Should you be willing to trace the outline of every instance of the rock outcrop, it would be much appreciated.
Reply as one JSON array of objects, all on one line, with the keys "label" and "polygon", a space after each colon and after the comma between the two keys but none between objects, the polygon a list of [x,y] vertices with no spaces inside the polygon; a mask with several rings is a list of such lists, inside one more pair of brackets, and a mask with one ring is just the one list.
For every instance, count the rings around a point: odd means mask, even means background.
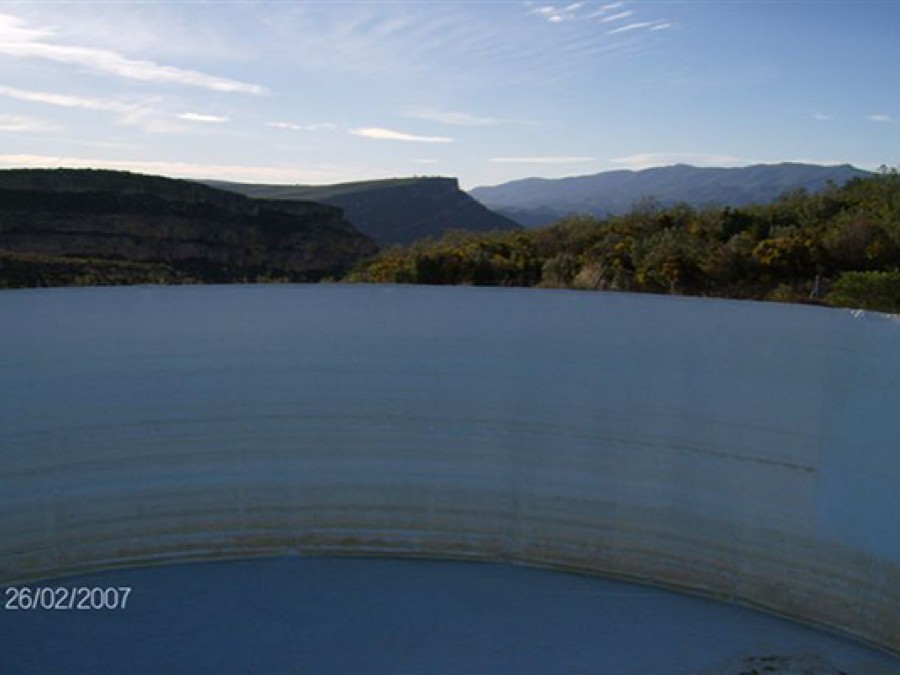
[{"label": "rock outcrop", "polygon": [[380,180],[321,186],[261,185],[229,183],[210,183],[212,185],[257,198],[266,198],[312,200],[341,208],[352,223],[382,247],[397,244],[405,244],[428,237],[439,237],[448,230],[485,231],[519,229],[519,225],[506,217],[490,210],[461,190],[455,178],[429,177]]},{"label": "rock outcrop", "polygon": [[8,253],[138,263],[164,263],[186,280],[206,282],[253,281],[260,278],[311,281],[345,272],[359,259],[377,252],[375,244],[344,219],[341,209],[307,201],[255,200],[193,182],[119,172],[63,169],[0,171],[0,251]]}]

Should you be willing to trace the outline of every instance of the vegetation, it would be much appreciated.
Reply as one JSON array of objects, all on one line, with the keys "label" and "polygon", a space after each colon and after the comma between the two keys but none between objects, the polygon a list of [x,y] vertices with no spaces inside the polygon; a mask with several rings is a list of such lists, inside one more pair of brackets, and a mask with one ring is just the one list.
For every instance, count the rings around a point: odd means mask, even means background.
[{"label": "vegetation", "polygon": [[84,259],[13,253],[0,251],[0,288],[46,287],[65,286],[92,286],[134,284],[168,284],[195,283],[199,281],[177,271],[164,263],[144,263],[91,259]]},{"label": "vegetation", "polygon": [[665,209],[648,199],[624,215],[601,219],[591,216],[572,216],[542,229],[487,233],[457,232],[386,250],[356,266],[348,281],[426,284],[461,284],[614,290],[828,304],[900,312],[900,173],[884,167],[878,175],[850,180],[843,188],[833,184],[815,195],[802,190],[786,194],[772,204],[732,208],[713,207],[698,209],[682,203]]},{"label": "vegetation", "polygon": [[[627,214],[610,217],[570,216],[542,229],[481,232],[459,230],[384,251],[357,264],[347,280],[379,283],[452,284],[610,290],[813,303],[900,313],[900,172],[885,167],[880,173],[817,192],[794,191],[767,205],[695,208],[684,203],[664,208],[652,200],[642,201]],[[111,183],[103,193],[45,193],[27,181],[81,180],[135,180],[117,175],[69,173],[47,174],[7,173],[2,177],[8,182],[25,181],[31,192],[12,185],[2,191],[4,214],[0,235],[8,237],[34,231],[37,244],[56,231],[60,242],[70,227],[68,218],[91,223],[126,212],[129,217],[112,234],[98,231],[94,248],[74,258],[0,251],[0,288],[39,286],[307,281],[325,277],[324,272],[274,269],[260,252],[259,260],[223,259],[216,247],[224,232],[246,232],[243,198],[214,191],[194,200],[192,190],[205,190],[200,186],[175,186],[186,194],[126,191]],[[199,258],[187,255],[201,243],[191,229],[167,234],[154,226],[161,217],[171,224],[174,217],[193,223],[196,217],[210,233]],[[278,238],[294,232],[294,215],[264,210],[265,222],[257,225],[261,236]],[[165,233],[172,246],[185,244],[185,252],[168,258],[152,255],[158,237]],[[117,249],[129,236],[144,247],[142,261],[124,259],[126,251]],[[320,262],[323,256],[312,247],[298,248],[297,256]],[[128,228],[141,227],[155,236],[141,239]],[[217,208],[207,203],[214,197],[223,202]]]},{"label": "vegetation", "polygon": [[886,272],[881,271],[869,272],[849,272],[842,275],[834,285],[827,298],[830,303],[839,306],[851,307],[895,313],[900,313],[900,272],[896,271]]}]

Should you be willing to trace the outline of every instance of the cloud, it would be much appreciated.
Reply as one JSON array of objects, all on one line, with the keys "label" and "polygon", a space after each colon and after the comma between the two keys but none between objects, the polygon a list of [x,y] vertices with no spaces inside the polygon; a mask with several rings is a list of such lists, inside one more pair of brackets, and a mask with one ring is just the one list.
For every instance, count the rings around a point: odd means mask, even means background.
[{"label": "cloud", "polygon": [[534,164],[560,164],[581,163],[594,161],[595,157],[581,156],[532,156],[528,157],[501,157],[493,158],[488,161],[495,163],[511,163]]},{"label": "cloud", "polygon": [[[66,108],[74,108],[113,113],[117,115],[119,124],[138,127],[150,133],[183,133],[190,130],[188,126],[174,121],[172,114],[152,108],[152,100],[140,104],[123,102],[109,99],[101,99],[26,90],[0,85],[0,96],[5,96],[19,100]],[[212,123],[222,123],[229,120],[225,117],[187,112],[174,117],[187,122]]]},{"label": "cloud", "polygon": [[636,30],[647,29],[650,31],[657,31],[672,28],[672,24],[662,20],[658,20],[654,21],[649,21],[633,22],[616,28],[606,32],[610,35],[634,31]]},{"label": "cloud", "polygon": [[426,120],[448,125],[459,126],[486,126],[503,124],[511,121],[490,117],[479,117],[466,112],[450,111],[444,111],[428,109],[409,111],[403,115],[407,117]]},{"label": "cloud", "polygon": [[285,122],[270,122],[265,125],[273,128],[289,130],[293,130],[297,131],[302,130],[301,126],[296,124]]},{"label": "cloud", "polygon": [[614,14],[608,14],[625,6],[625,2],[616,2],[607,4],[585,15],[580,12],[585,6],[587,2],[577,2],[561,7],[546,5],[531,9],[528,13],[544,19],[552,23],[559,23],[564,21],[583,20],[600,17],[603,22],[615,21],[632,15],[633,11],[624,11]]},{"label": "cloud", "polygon": [[653,25],[649,22],[635,22],[614,29],[607,32],[611,35],[615,34],[633,31],[639,29],[651,27]]},{"label": "cloud", "polygon": [[735,156],[700,153],[639,153],[610,160],[614,164],[636,170],[653,167],[684,163],[699,166],[731,166],[751,163],[755,163],[749,160]]},{"label": "cloud", "polygon": [[577,18],[577,11],[586,4],[583,2],[576,2],[564,7],[558,7],[550,5],[538,7],[529,11],[529,14],[538,16],[552,23],[559,23],[565,21],[572,20]]},{"label": "cloud", "polygon": [[814,120],[823,121],[829,121],[833,119],[832,115],[821,113],[813,113]]},{"label": "cloud", "polygon": [[629,10],[606,16],[600,20],[603,23],[608,23],[621,20],[630,17],[635,13]]},{"label": "cloud", "polygon": [[0,96],[5,96],[19,100],[72,109],[82,109],[113,113],[118,116],[117,122],[122,125],[138,127],[150,133],[183,133],[189,131],[188,126],[173,121],[172,116],[153,108],[154,99],[138,104],[106,99],[99,99],[47,92],[31,91],[0,85]]},{"label": "cloud", "polygon": [[75,108],[122,113],[135,110],[137,106],[112,100],[88,98],[45,92],[31,91],[0,85],[0,95],[20,100],[68,108]]},{"label": "cloud", "polygon": [[230,93],[262,94],[267,91],[263,86],[211,75],[197,71],[158,64],[152,61],[130,59],[115,52],[96,48],[57,44],[47,40],[53,36],[51,32],[27,27],[23,21],[10,15],[0,15],[0,54],[25,59],[30,58],[80,66],[86,69],[135,80],[160,83],[169,83],[200,87],[215,91]]},{"label": "cloud", "polygon": [[36,41],[49,36],[53,33],[45,29],[40,29],[28,28],[22,20],[14,16],[4,14],[0,14],[0,43],[26,43]]},{"label": "cloud", "polygon": [[[584,15],[581,11],[587,3],[583,2],[577,2],[564,6],[546,5],[533,8],[529,10],[528,14],[540,17],[552,23],[559,23],[564,21],[579,20],[600,19],[600,23],[609,24],[622,21],[636,14],[634,10],[624,9],[626,2],[615,2],[606,4],[597,9]],[[673,28],[672,24],[661,19],[650,21],[635,21],[606,31],[609,35],[644,29],[651,31],[658,31]]]},{"label": "cloud", "polygon": [[[552,23],[567,21],[592,21],[595,26],[607,27],[606,36],[637,31],[660,31],[672,28],[672,24],[663,19],[637,20],[636,11],[631,9],[628,3],[621,1],[604,4],[598,8],[586,7],[587,3],[579,2],[565,6],[547,5],[535,7],[529,10],[528,14],[538,16]],[[562,51],[582,51],[586,53],[598,53],[598,46],[590,46],[597,41],[597,33],[593,32],[588,39],[581,38],[572,40],[568,34],[569,41]],[[607,51],[611,45],[607,43],[599,48]]]},{"label": "cloud", "polygon": [[894,121],[893,117],[891,115],[880,113],[875,114],[871,114],[867,116],[867,119],[874,122],[884,123],[888,123]]},{"label": "cloud", "polygon": [[[589,2],[575,11],[576,20],[550,26],[546,14],[532,14],[531,10],[554,6],[553,2],[540,0],[532,5],[507,10],[502,3],[489,3],[496,17],[481,16],[472,6],[485,4],[466,2],[423,3],[388,3],[355,2],[340,4],[340,11],[329,12],[314,10],[306,3],[291,3],[291,13],[284,21],[272,22],[271,29],[278,38],[291,46],[282,57],[300,72],[353,72],[369,77],[384,77],[410,91],[437,77],[444,89],[461,90],[475,86],[489,88],[502,81],[505,85],[531,88],[540,83],[557,83],[593,63],[598,51],[620,49],[629,45],[615,44],[585,16],[601,5]],[[556,4],[555,9],[562,12],[573,3],[564,1]],[[561,58],[548,58],[553,53]]]},{"label": "cloud", "polygon": [[5,115],[0,115],[0,132],[41,132],[58,130],[58,127],[28,117]]},{"label": "cloud", "polygon": [[594,18],[607,14],[611,11],[618,9],[624,6],[625,2],[614,2],[602,6],[597,10],[587,15],[587,19]]},{"label": "cloud", "polygon": [[100,168],[195,179],[212,178],[248,182],[306,184],[314,183],[323,184],[386,177],[377,170],[357,167],[324,166],[306,167],[292,167],[203,164],[151,160],[141,161],[130,161],[88,158],[20,154],[16,155],[0,155],[0,166],[12,168]]},{"label": "cloud", "polygon": [[411,160],[412,163],[423,164],[433,164],[438,163],[439,160],[435,159],[427,158],[421,159],[415,159]]},{"label": "cloud", "polygon": [[178,115],[179,119],[195,122],[217,124],[227,122],[229,118],[219,116],[189,112]]},{"label": "cloud", "polygon": [[410,142],[433,143],[453,143],[454,139],[446,137],[420,136],[383,128],[362,128],[349,130],[349,134],[380,140],[386,140]]},{"label": "cloud", "polygon": [[337,129],[337,125],[330,123],[323,123],[302,125],[290,122],[269,122],[265,125],[272,128],[295,131],[310,131],[333,130]]},{"label": "cloud", "polygon": [[546,19],[550,21],[554,21],[554,17],[558,16],[559,10],[553,6],[544,6],[536,8],[529,11],[529,15],[535,15]]}]

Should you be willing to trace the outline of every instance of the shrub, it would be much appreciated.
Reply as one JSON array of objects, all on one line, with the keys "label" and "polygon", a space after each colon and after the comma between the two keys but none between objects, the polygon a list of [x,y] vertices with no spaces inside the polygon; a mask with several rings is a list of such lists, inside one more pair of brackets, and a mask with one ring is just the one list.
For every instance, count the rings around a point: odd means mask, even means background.
[{"label": "shrub", "polygon": [[848,272],[841,275],[839,279],[832,285],[831,290],[826,298],[828,303],[837,306],[850,307],[892,313],[900,313],[900,271],[886,271]]}]

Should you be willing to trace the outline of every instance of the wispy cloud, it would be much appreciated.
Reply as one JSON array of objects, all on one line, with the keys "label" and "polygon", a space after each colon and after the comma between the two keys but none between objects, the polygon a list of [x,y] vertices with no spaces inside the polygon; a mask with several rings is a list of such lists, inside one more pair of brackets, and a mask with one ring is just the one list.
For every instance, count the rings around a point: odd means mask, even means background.
[{"label": "wispy cloud", "polygon": [[629,17],[635,13],[629,10],[616,13],[611,15],[605,16],[601,19],[601,23],[608,23],[617,21],[622,20]]},{"label": "wispy cloud", "polygon": [[40,132],[53,131],[59,129],[56,126],[28,117],[5,115],[0,115],[0,132]]},{"label": "wispy cloud", "polygon": [[[624,21],[635,16],[635,10],[626,8],[626,2],[616,2],[604,4],[597,9],[586,7],[587,2],[578,2],[565,6],[547,5],[531,8],[528,13],[544,19],[552,23],[560,23],[566,21],[578,21],[598,19],[600,24],[613,24]],[[634,21],[612,28],[605,33],[611,35],[641,30],[658,31],[673,28],[672,24],[662,19]]]},{"label": "wispy cloud", "polygon": [[833,119],[833,116],[828,114],[816,112],[817,113],[813,113],[813,118],[819,121],[829,121]]},{"label": "wispy cloud", "polygon": [[411,160],[412,163],[421,164],[436,164],[439,160],[431,158],[425,158],[421,159],[415,159]]},{"label": "wispy cloud", "polygon": [[516,120],[509,120],[492,117],[477,116],[470,113],[457,111],[446,111],[431,109],[418,109],[405,112],[405,117],[425,120],[453,126],[491,126],[503,124],[522,124],[526,122]]},{"label": "wispy cloud", "polygon": [[652,29],[656,25],[651,22],[634,22],[616,28],[606,32],[611,35],[634,31],[636,30],[648,28]]},{"label": "wispy cloud", "polygon": [[[553,26],[543,15],[529,14],[532,9],[553,6],[560,12],[576,3],[552,4],[552,0],[514,9],[507,3],[381,3],[357,2],[334,5],[335,11],[318,11],[307,3],[291,3],[290,13],[285,20],[271,23],[273,50],[280,40],[291,47],[270,58],[286,61],[299,72],[355,73],[374,78],[387,77],[395,85],[402,83],[414,92],[426,81],[450,90],[462,90],[477,85],[496,90],[497,82],[532,88],[539,82],[554,83],[577,74],[583,67],[595,67],[598,52],[626,51],[633,47],[622,40],[606,40],[605,32],[597,29],[596,20],[585,19],[599,4],[589,2],[571,13],[578,19]],[[475,116],[489,116],[491,111],[470,110]]]},{"label": "wispy cloud", "polygon": [[26,90],[0,85],[0,95],[24,101],[71,109],[81,109],[112,113],[117,116],[117,122],[122,125],[140,128],[150,133],[183,133],[188,131],[188,126],[178,122],[175,117],[156,108],[157,99],[149,99],[139,103],[129,103],[112,99],[102,99],[39,91]]},{"label": "wispy cloud", "polygon": [[535,15],[544,19],[552,23],[559,23],[563,21],[570,20],[575,18],[575,12],[582,3],[576,3],[575,10],[570,10],[565,7],[559,7],[548,5],[535,8],[530,10],[529,14]]},{"label": "wispy cloud", "polygon": [[623,167],[636,170],[653,167],[664,166],[675,164],[688,164],[700,166],[730,166],[753,163],[749,160],[735,156],[703,153],[641,153],[612,159],[612,163]]},{"label": "wispy cloud", "polygon": [[893,122],[894,118],[890,115],[882,113],[878,113],[874,114],[867,115],[867,119],[874,122],[885,123]]},{"label": "wispy cloud", "polygon": [[294,131],[307,131],[311,132],[318,131],[332,131],[336,129],[337,125],[330,123],[326,123],[308,124],[304,125],[291,122],[276,121],[266,123],[267,127],[278,129]]},{"label": "wispy cloud", "polygon": [[82,97],[68,95],[49,92],[41,92],[26,90],[0,85],[0,95],[24,101],[40,103],[59,107],[72,108],[79,108],[91,110],[122,113],[135,110],[138,106],[113,100]]},{"label": "wispy cloud", "polygon": [[565,21],[584,20],[600,17],[602,22],[609,22],[619,20],[630,16],[635,12],[628,10],[609,14],[625,6],[625,2],[616,2],[603,5],[597,9],[585,13],[581,11],[586,8],[587,2],[577,2],[565,6],[545,5],[533,8],[528,13],[543,19],[551,23],[560,23]]},{"label": "wispy cloud", "polygon": [[349,133],[355,135],[372,139],[396,141],[428,143],[452,143],[453,139],[448,137],[428,136],[421,136],[393,130],[381,128],[361,128],[357,129],[351,129]]},{"label": "wispy cloud", "polygon": [[133,110],[119,115],[117,119],[117,123],[124,126],[135,127],[152,134],[196,134],[196,125],[192,120],[180,118],[179,116],[155,107],[152,102],[137,107]]},{"label": "wispy cloud", "polygon": [[280,129],[297,131],[302,130],[302,126],[293,123],[285,122],[269,122],[265,125],[272,128]]},{"label": "wispy cloud", "polygon": [[184,120],[194,122],[214,124],[219,124],[227,122],[230,118],[220,116],[190,112],[179,114],[177,118]]},{"label": "wispy cloud", "polygon": [[0,155],[0,166],[19,168],[102,168],[176,177],[191,178],[214,178],[239,181],[279,183],[336,183],[353,176],[363,179],[385,177],[378,171],[363,167],[333,166],[293,167],[216,164],[146,160],[133,161],[42,155],[19,154],[15,155]]},{"label": "wispy cloud", "polygon": [[598,9],[594,11],[587,15],[588,19],[606,15],[610,12],[621,8],[626,4],[623,2],[614,2],[603,5]]},{"label": "wispy cloud", "polygon": [[582,163],[594,161],[595,157],[583,156],[526,156],[522,157],[498,157],[488,160],[494,163],[527,164],[561,164]]},{"label": "wispy cloud", "polygon": [[78,66],[91,70],[134,80],[201,87],[210,90],[229,93],[262,94],[267,90],[262,86],[207,74],[197,71],[159,64],[152,61],[131,59],[115,52],[96,48],[53,43],[53,31],[33,28],[17,17],[3,14],[0,18],[0,54],[25,59],[37,59]]},{"label": "wispy cloud", "polygon": [[51,35],[51,32],[45,29],[39,29],[27,26],[25,22],[15,16],[4,14],[0,14],[0,43],[27,43],[40,40]]}]

